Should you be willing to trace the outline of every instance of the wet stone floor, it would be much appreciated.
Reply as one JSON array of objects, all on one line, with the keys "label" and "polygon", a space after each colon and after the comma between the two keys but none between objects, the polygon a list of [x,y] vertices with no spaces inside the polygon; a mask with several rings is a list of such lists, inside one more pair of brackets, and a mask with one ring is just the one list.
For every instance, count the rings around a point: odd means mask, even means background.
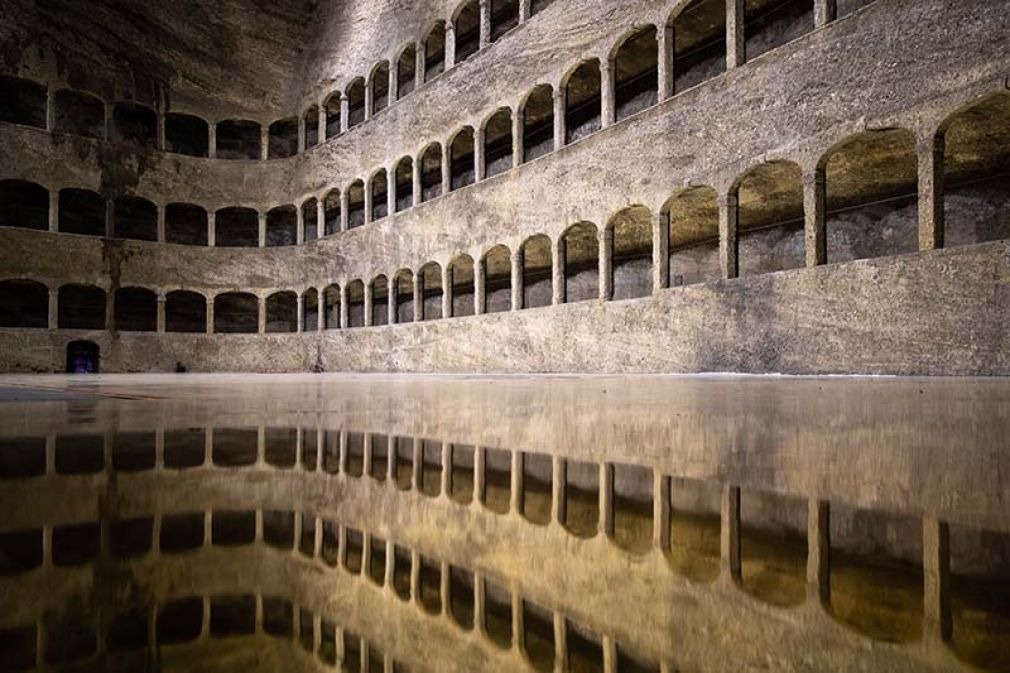
[{"label": "wet stone floor", "polygon": [[0,377],[0,671],[554,671],[622,673],[692,671],[1010,671],[1010,380],[714,377],[504,377],[284,375],[183,375],[179,376]]}]

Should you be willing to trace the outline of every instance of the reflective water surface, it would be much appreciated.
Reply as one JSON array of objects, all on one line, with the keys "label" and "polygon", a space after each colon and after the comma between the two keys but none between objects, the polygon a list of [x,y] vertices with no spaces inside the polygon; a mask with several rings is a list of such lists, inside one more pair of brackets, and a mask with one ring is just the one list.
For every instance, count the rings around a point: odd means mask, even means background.
[{"label": "reflective water surface", "polygon": [[185,375],[181,376],[0,377],[0,671],[607,671],[1010,671],[1010,380],[715,377],[465,377]]}]

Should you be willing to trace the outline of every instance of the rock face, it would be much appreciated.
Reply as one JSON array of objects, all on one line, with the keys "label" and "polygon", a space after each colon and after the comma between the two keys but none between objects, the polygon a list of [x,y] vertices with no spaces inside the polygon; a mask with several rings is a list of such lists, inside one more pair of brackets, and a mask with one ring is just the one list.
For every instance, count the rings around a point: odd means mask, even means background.
[{"label": "rock face", "polygon": [[454,4],[405,0],[176,3],[0,2],[0,370],[60,372],[89,341],[103,371],[228,370],[268,371],[703,372],[1010,374],[1006,338],[1010,180],[1010,22],[1000,1],[745,1],[738,16],[720,0],[614,3],[596,0]]}]

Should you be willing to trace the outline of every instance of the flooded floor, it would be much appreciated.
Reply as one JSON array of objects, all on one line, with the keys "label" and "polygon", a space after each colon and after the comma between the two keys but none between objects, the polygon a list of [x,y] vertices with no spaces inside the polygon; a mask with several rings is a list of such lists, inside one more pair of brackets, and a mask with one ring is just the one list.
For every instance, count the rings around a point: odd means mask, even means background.
[{"label": "flooded floor", "polygon": [[554,671],[622,673],[692,671],[1010,671],[1010,380],[715,377],[501,377],[184,375],[180,376],[0,377],[0,671]]}]

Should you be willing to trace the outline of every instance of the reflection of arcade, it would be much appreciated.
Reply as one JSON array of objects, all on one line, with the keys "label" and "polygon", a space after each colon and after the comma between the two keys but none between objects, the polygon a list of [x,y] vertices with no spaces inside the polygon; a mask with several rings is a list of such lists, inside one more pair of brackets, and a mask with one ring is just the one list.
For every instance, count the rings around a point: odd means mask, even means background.
[{"label": "reflection of arcade", "polygon": [[89,341],[75,341],[68,344],[67,349],[67,362],[66,369],[67,373],[76,374],[92,374],[99,373],[100,357],[100,347]]}]

